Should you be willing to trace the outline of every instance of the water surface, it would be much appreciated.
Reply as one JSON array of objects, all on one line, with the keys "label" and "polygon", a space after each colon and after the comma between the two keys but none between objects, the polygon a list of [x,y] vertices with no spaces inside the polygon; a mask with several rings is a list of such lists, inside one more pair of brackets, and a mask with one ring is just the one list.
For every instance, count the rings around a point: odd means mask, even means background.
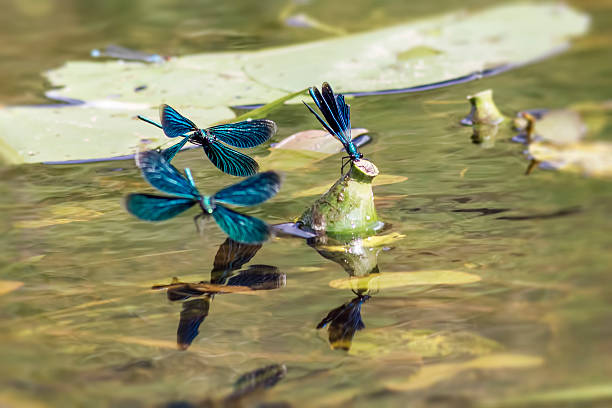
[{"label": "water surface", "polygon": [[[501,135],[489,150],[470,142],[471,130],[457,124],[469,109],[464,96],[492,87],[499,105],[509,115],[520,109],[565,107],[577,102],[610,100],[612,58],[610,54],[611,3],[579,0],[571,4],[593,15],[592,30],[566,53],[539,63],[476,82],[421,93],[363,97],[351,101],[354,126],[369,128],[375,141],[362,150],[385,174],[406,176],[408,180],[375,188],[379,215],[390,232],[406,236],[374,252],[380,273],[448,269],[478,274],[482,281],[462,286],[422,286],[375,290],[360,307],[364,329],[355,332],[348,351],[331,347],[328,328],[315,329],[329,313],[358,299],[350,290],[331,289],[328,282],[348,276],[345,270],[299,239],[275,239],[253,253],[238,270],[273,272],[285,285],[253,294],[229,293],[169,302],[166,292],[149,290],[152,284],[169,284],[174,276],[185,282],[212,281],[223,275],[214,258],[226,238],[212,223],[200,237],[187,214],[157,226],[129,217],[119,203],[126,192],[151,191],[131,161],[57,166],[34,165],[0,168],[1,279],[25,283],[19,290],[0,296],[0,403],[14,406],[149,406],[181,401],[221,400],[233,392],[233,385],[243,374],[275,364],[283,368],[267,390],[251,393],[242,400],[249,407],[265,402],[285,402],[293,406],[483,406],[543,392],[610,386],[612,359],[611,190],[610,182],[543,170],[526,177],[523,147]],[[86,58],[90,50],[114,43],[167,55],[231,49],[253,49],[327,37],[330,33],[284,25],[278,17],[286,3],[156,1],[59,2],[45,7],[34,1],[10,1],[0,17],[1,60],[0,103],[45,103],[40,70],[55,67],[67,60]],[[382,7],[375,0],[346,3],[311,2],[296,9],[353,33],[461,7],[479,8],[490,1],[433,1],[420,5],[395,0]],[[302,189],[337,180],[340,158],[333,156],[310,167],[286,172],[284,188],[274,200],[248,212],[272,223],[295,219],[315,197],[293,197]],[[211,192],[234,181],[208,165],[199,149],[179,154],[174,165],[191,168],[202,191]],[[303,106],[286,106],[270,115],[280,126],[276,140],[318,125]],[[498,356],[502,353],[533,357],[534,364],[519,369],[500,363],[498,369],[484,370],[460,365],[481,356]],[[177,348],[177,329],[182,318],[205,317],[192,344]],[[432,381],[400,392],[395,385],[421,373]],[[596,398],[589,392],[583,406],[608,406],[612,397],[609,391]],[[603,111],[599,139],[612,139],[611,115]],[[582,406],[571,392],[569,406]],[[253,154],[266,155],[265,146]]]}]

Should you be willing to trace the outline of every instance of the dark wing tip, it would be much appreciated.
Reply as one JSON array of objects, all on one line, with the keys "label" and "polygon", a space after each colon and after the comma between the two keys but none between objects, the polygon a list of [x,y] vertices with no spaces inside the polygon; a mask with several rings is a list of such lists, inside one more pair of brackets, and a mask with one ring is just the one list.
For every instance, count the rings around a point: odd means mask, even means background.
[{"label": "dark wing tip", "polygon": [[278,130],[278,126],[276,122],[271,120],[265,119],[264,120],[269,125],[270,129],[270,137],[276,134]]},{"label": "dark wing tip", "polygon": [[164,117],[163,116],[164,110],[167,108],[172,108],[169,105],[165,104],[161,104],[159,107],[160,118]]},{"label": "dark wing tip", "polygon": [[332,89],[331,85],[327,82],[323,82],[322,87],[322,92],[325,93],[329,93],[332,95],[334,95],[333,89]]},{"label": "dark wing tip", "polygon": [[282,174],[276,171],[267,171],[263,173],[260,174],[265,175],[268,177],[271,182],[271,184],[275,185],[276,192],[278,192],[282,183]]}]

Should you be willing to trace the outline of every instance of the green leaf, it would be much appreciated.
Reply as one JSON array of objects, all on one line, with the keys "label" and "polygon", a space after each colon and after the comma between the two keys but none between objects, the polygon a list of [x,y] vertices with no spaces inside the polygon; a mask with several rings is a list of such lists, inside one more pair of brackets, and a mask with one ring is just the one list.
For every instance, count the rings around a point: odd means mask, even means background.
[{"label": "green leaf", "polygon": [[[129,119],[140,113],[157,118],[157,113],[146,109],[163,103],[172,104],[202,127],[236,116],[228,107],[262,103],[286,97],[287,93],[326,81],[332,82],[336,91],[374,91],[409,87],[452,79],[500,65],[526,63],[558,51],[568,45],[568,38],[584,33],[589,25],[587,16],[562,5],[515,4],[472,13],[456,13],[387,28],[310,43],[250,52],[208,53],[174,58],[163,64],[118,61],[70,62],[45,74],[53,87],[62,87],[47,93],[50,97],[79,99],[87,102],[83,107],[43,108],[24,107],[0,109],[0,159],[9,163],[102,159],[134,153],[142,138],[160,144],[166,140],[159,130]],[[266,109],[248,115],[266,114]],[[290,99],[301,103],[301,97]],[[136,92],[144,84],[146,88]]]},{"label": "green leaf", "polygon": [[[0,135],[5,143],[0,143],[0,156],[14,156],[10,163],[29,163],[57,161],[100,159],[126,155],[135,153],[141,144],[147,143],[154,147],[171,140],[160,130],[135,118],[138,113],[156,120],[158,116],[157,109],[102,109],[94,107],[73,106],[75,107],[43,108],[20,107],[0,109]],[[188,107],[179,110],[198,124],[204,126],[234,116],[233,110],[220,106],[215,108],[203,109]]]},{"label": "green leaf", "polygon": [[[543,57],[565,46],[568,38],[584,33],[589,25],[587,16],[560,4],[516,4],[492,8],[473,13],[459,12],[373,31],[338,37],[321,41],[253,52],[208,53],[174,58],[164,64],[127,63],[122,61],[98,62],[71,62],[58,69],[48,72],[47,77],[53,86],[66,86],[53,94],[92,102],[107,99],[153,104],[190,105],[205,107],[228,106],[263,103],[299,89],[326,81],[332,83],[337,91],[373,91],[408,87],[447,80],[504,64],[520,64]],[[133,88],[144,84],[148,87],[137,93]]]},{"label": "green leaf", "polygon": [[279,108],[286,102],[302,94],[306,95],[307,88],[303,90],[291,93],[277,99],[258,108],[252,110],[236,117],[233,121],[237,122],[249,119],[254,119],[265,118],[268,114],[274,110]]}]

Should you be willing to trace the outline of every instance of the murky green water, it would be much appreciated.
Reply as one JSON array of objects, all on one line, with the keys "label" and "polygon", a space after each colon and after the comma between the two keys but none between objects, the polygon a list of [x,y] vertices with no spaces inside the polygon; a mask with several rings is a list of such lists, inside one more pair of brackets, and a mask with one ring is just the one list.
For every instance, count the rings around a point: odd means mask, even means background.
[{"label": "murky green water", "polygon": [[[531,396],[540,394],[540,404],[548,406],[608,406],[612,401],[612,317],[611,232],[612,186],[606,181],[541,170],[526,178],[523,146],[508,142],[504,133],[489,150],[470,142],[471,130],[457,124],[468,111],[465,95],[491,87],[502,110],[512,115],[517,109],[565,107],[576,102],[610,100],[612,2],[587,0],[571,3],[593,15],[592,31],[561,56],[484,80],[423,93],[365,97],[351,101],[353,125],[370,129],[375,141],[362,150],[385,174],[405,176],[407,181],[375,187],[379,215],[390,232],[405,236],[376,250],[380,273],[449,269],[476,274],[483,280],[462,286],[411,286],[373,290],[360,309],[365,328],[355,333],[349,351],[330,348],[328,328],[315,329],[329,312],[357,298],[351,291],[331,288],[328,282],[348,276],[344,269],[299,239],[277,239],[264,245],[243,267],[285,273],[286,286],[253,294],[235,293],[171,302],[163,291],[150,291],[151,284],[167,284],[175,276],[186,282],[217,280],[220,271],[210,274],[224,235],[212,224],[201,238],[187,215],[157,226],[139,221],[124,212],[119,201],[127,192],[150,191],[131,161],[59,166],[32,165],[0,168],[1,248],[0,279],[24,282],[23,288],[0,296],[0,406],[150,406],[185,401],[195,404],[209,398],[221,404],[241,375],[266,366],[279,364],[277,385],[238,400],[247,407],[282,401],[291,406],[494,406],[504,401],[522,406],[537,404]],[[86,58],[89,49],[115,43],[164,54],[180,54],[203,50],[246,49],[304,41],[330,35],[319,31],[283,26],[277,17],[286,3],[277,1],[238,4],[146,1],[62,2],[44,7],[34,1],[9,1],[0,17],[1,66],[5,73],[0,81],[0,103],[43,103],[40,71],[74,58]],[[376,1],[360,1],[357,5],[317,2],[296,8],[317,17],[353,32],[462,6],[466,2],[444,1],[419,5],[395,0],[383,8]],[[336,181],[340,158],[334,156],[308,168],[286,172],[285,183],[277,199],[249,212],[274,223],[294,219],[315,197],[299,197],[299,190]],[[204,162],[199,149],[180,154],[174,165],[193,168],[195,179],[204,191],[212,191],[232,181]],[[302,106],[284,106],[270,117],[281,125],[277,139],[317,125]],[[202,316],[208,306],[208,313],[190,347],[183,351],[176,346],[180,316]],[[600,139],[612,139],[611,114],[603,112]],[[490,2],[472,1],[466,5],[476,7]]]}]

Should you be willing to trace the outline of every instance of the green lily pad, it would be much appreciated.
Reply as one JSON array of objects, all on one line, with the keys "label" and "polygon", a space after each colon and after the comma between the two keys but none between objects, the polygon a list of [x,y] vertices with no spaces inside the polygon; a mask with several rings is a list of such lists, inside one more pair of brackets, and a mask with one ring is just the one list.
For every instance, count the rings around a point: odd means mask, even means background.
[{"label": "green lily pad", "polygon": [[[408,87],[447,80],[499,65],[524,63],[552,53],[567,44],[567,38],[584,33],[588,25],[588,17],[567,7],[557,4],[520,4],[492,8],[476,13],[459,12],[373,31],[338,37],[321,41],[253,52],[206,53],[175,58],[163,64],[126,63],[122,61],[101,62],[71,62],[58,69],[48,72],[47,76],[52,85],[66,87],[53,94],[88,101],[106,99],[147,103],[191,104],[204,107],[241,105],[266,102],[305,87],[325,81],[332,83],[337,91],[373,91]],[[136,93],[133,88],[144,84],[148,87]]]},{"label": "green lily pad", "polygon": [[[47,92],[49,97],[62,99],[69,98],[86,101],[86,106],[55,109],[24,107],[0,109],[0,159],[12,163],[25,163],[101,159],[132,154],[142,139],[161,141],[165,140],[161,133],[129,119],[139,113],[157,117],[145,108],[165,103],[175,106],[202,126],[234,118],[228,107],[268,102],[313,84],[329,81],[340,92],[370,91],[403,88],[448,80],[501,65],[526,63],[558,51],[567,46],[569,38],[585,33],[589,17],[566,6],[555,4],[515,4],[472,13],[456,13],[387,28],[310,43],[250,52],[207,53],[174,58],[163,64],[117,61],[68,62],[63,67],[45,73],[52,86],[62,88]],[[294,102],[305,98],[297,96]]]},{"label": "green lily pad", "polygon": [[[162,131],[135,118],[138,113],[153,118],[158,118],[158,110],[148,109],[131,110],[125,109],[103,109],[86,106],[43,108],[20,107],[0,109],[0,159],[10,163],[27,163],[101,159],[133,154],[141,144],[151,144],[155,146],[171,141]],[[219,106],[214,108],[204,109],[187,107],[180,110],[186,115],[193,118],[196,123],[205,126],[221,120],[234,117],[233,111],[227,107]]]}]

